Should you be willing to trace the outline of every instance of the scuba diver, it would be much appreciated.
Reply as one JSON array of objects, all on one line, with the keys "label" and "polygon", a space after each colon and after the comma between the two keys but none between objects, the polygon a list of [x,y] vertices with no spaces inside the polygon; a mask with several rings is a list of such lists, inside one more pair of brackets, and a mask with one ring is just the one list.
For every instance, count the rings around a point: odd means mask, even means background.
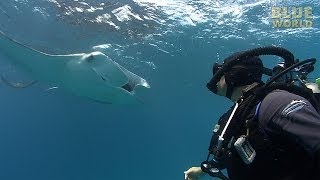
[{"label": "scuba diver", "polygon": [[[213,77],[207,84],[207,88],[215,94],[226,97],[235,103],[225,114],[221,116],[214,128],[213,133],[208,150],[209,150],[206,160],[202,162],[200,167],[193,167],[185,172],[185,180],[198,180],[206,174],[219,179],[228,180],[299,180],[303,179],[310,180],[320,180],[320,117],[319,113],[320,79],[318,78],[315,83],[308,81],[308,74],[314,70],[315,58],[300,61],[289,51],[283,48],[274,46],[256,48],[242,52],[236,53],[225,59],[223,64],[216,63],[213,68]],[[274,55],[280,57],[285,61],[270,69],[264,67],[261,59],[261,55]],[[270,76],[266,81],[262,81],[262,75]],[[225,168],[228,176],[221,172]]]}]

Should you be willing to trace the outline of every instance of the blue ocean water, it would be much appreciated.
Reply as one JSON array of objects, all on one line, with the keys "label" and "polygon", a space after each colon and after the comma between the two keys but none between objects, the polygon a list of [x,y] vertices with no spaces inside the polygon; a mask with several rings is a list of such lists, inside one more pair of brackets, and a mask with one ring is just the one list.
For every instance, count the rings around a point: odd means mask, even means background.
[{"label": "blue ocean water", "polygon": [[[192,166],[197,166],[205,159],[213,125],[219,117],[232,103],[226,99],[211,94],[205,86],[211,75],[212,64],[217,61],[221,62],[226,57],[234,52],[267,45],[277,45],[291,50],[297,58],[302,59],[313,57],[319,58],[319,1],[301,1],[242,0],[236,1],[205,0],[201,1],[181,0],[133,0],[113,1],[91,0],[2,0],[0,4],[0,29],[12,38],[42,51],[55,54],[67,54],[97,50],[101,51],[126,68],[144,78],[150,83],[151,87],[138,95],[145,103],[134,106],[103,104],[70,94],[62,89],[56,89],[52,91],[44,91],[51,85],[43,82],[26,89],[13,89],[1,82],[0,159],[0,179],[13,180],[123,180],[127,179],[154,180],[168,180],[183,179],[185,170]],[[308,28],[273,27],[272,18],[272,7],[311,7],[313,11],[312,27]],[[274,57],[268,57],[263,59],[265,66],[271,67],[280,60]],[[10,65],[1,62],[1,73],[7,73]],[[10,75],[22,79],[27,79],[21,71]],[[319,77],[317,65],[312,77]]]}]

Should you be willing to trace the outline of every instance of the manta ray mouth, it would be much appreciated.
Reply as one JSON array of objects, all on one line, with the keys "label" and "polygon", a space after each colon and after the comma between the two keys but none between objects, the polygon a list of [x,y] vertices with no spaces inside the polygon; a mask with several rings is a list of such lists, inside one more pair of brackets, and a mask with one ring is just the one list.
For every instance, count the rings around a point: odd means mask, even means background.
[{"label": "manta ray mouth", "polygon": [[133,90],[135,88],[128,83],[126,84],[121,87],[121,88],[129,92],[130,94]]},{"label": "manta ray mouth", "polygon": [[[121,86],[121,88],[129,92],[130,93],[133,91],[135,86],[134,86],[128,82],[129,83],[124,84],[126,85]],[[103,81],[107,81],[106,80],[102,75],[101,78]]]}]

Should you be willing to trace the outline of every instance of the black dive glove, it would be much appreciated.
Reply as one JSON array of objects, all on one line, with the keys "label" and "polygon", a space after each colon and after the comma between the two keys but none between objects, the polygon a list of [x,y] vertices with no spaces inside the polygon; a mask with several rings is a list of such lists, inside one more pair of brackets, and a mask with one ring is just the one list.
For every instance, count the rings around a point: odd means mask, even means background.
[{"label": "black dive glove", "polygon": [[217,177],[223,180],[229,180],[229,178],[224,175],[221,171],[220,169],[223,169],[222,163],[221,165],[220,163],[213,160],[209,161],[205,161],[201,163],[201,167],[202,171],[208,174],[212,177]]}]

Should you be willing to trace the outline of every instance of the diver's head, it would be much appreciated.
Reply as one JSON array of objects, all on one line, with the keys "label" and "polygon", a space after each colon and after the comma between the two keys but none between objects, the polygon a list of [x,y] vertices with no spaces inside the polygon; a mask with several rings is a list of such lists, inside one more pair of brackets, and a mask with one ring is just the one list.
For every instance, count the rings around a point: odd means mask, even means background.
[{"label": "diver's head", "polygon": [[[244,86],[249,85],[255,82],[262,82],[261,80],[263,72],[263,63],[259,57],[255,56],[248,57],[240,61],[237,58],[236,60],[232,59],[235,55],[225,59],[223,65],[215,64],[212,70],[213,76],[209,83],[207,83],[207,88],[215,94],[225,96],[230,99],[234,91]],[[230,62],[234,60],[236,62]]]}]

